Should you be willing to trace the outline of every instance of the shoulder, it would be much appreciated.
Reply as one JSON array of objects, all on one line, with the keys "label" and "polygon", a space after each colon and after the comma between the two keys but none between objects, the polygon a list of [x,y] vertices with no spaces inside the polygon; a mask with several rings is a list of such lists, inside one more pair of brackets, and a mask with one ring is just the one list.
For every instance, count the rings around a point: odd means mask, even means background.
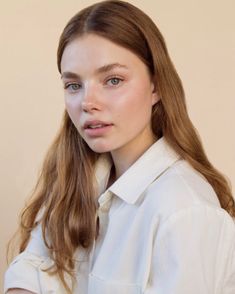
[{"label": "shoulder", "polygon": [[222,210],[217,196],[212,187],[202,175],[194,169],[184,160],[179,160],[151,184],[145,192],[141,200],[141,204],[147,207],[156,215],[165,220],[171,215],[198,205],[201,207],[209,207]]}]

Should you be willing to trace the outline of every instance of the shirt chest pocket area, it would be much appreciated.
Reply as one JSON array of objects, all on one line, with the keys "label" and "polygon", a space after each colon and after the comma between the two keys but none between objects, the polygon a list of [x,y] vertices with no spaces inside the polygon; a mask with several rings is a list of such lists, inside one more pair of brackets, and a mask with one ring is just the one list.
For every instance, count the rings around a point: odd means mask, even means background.
[{"label": "shirt chest pocket area", "polygon": [[99,277],[92,274],[90,274],[89,277],[88,290],[88,294],[116,294],[140,294],[142,293],[141,288],[141,286],[136,284],[127,283],[120,281],[105,280]]}]

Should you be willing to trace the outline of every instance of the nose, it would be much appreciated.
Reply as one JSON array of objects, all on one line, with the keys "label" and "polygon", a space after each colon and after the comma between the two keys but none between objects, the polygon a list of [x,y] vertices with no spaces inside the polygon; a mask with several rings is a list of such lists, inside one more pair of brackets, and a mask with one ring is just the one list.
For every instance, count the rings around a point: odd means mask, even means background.
[{"label": "nose", "polygon": [[82,110],[85,112],[89,112],[89,113],[100,109],[98,107],[95,103],[91,102],[83,101],[82,104]]},{"label": "nose", "polygon": [[101,108],[100,102],[98,98],[98,92],[96,88],[95,90],[95,87],[91,85],[87,86],[84,92],[84,94],[81,105],[84,112],[89,112],[99,111]]}]

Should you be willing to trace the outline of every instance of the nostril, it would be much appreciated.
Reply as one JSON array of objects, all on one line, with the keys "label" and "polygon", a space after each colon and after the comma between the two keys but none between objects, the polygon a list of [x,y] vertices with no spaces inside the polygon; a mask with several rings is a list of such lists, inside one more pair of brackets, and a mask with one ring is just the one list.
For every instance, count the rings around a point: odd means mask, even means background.
[{"label": "nostril", "polygon": [[95,110],[98,110],[99,108],[97,104],[96,103],[83,101],[82,103],[82,107],[83,111],[88,112]]}]

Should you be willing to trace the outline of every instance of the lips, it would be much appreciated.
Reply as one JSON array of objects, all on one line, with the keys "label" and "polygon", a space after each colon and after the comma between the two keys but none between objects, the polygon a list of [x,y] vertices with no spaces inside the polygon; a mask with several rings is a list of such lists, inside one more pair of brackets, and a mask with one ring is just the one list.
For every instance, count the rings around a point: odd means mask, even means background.
[{"label": "lips", "polygon": [[111,123],[102,122],[102,121],[95,120],[93,121],[86,121],[84,125],[84,129],[96,129],[106,127],[112,125]]},{"label": "lips", "polygon": [[99,128],[107,126],[103,124],[99,124],[97,125],[88,125],[87,129],[88,128],[92,129]]},{"label": "lips", "polygon": [[114,124],[101,121],[95,120],[86,121],[84,125],[84,131],[87,137],[91,139],[95,138],[96,139],[100,137],[101,138],[103,138],[109,134],[110,134],[111,131],[113,127],[113,125]]}]

